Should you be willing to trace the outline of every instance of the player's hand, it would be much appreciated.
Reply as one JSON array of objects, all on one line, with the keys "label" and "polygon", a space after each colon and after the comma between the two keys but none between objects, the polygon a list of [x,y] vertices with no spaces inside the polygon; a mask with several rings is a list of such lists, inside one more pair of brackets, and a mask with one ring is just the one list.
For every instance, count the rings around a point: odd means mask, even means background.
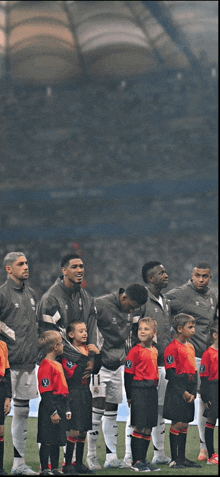
[{"label": "player's hand", "polygon": [[72,416],[71,412],[67,412],[66,414],[66,418],[69,420],[70,420]]},{"label": "player's hand", "polygon": [[88,361],[87,366],[83,375],[83,379],[85,379],[89,378],[93,370],[94,366],[94,361]]},{"label": "player's hand", "polygon": [[195,400],[195,396],[186,391],[185,391],[183,396],[186,402],[187,401],[189,403],[193,402]]},{"label": "player's hand", "polygon": [[51,417],[52,423],[55,424],[59,424],[61,420],[61,418],[57,412],[55,415]]},{"label": "player's hand", "polygon": [[92,351],[96,354],[99,354],[100,352],[100,351],[97,347],[97,346],[93,344],[89,344],[88,346],[88,350],[91,351]]},{"label": "player's hand", "polygon": [[128,399],[127,402],[129,408],[131,405],[131,399]]},{"label": "player's hand", "polygon": [[11,400],[10,398],[6,398],[5,400],[4,407],[4,415],[8,415],[10,413],[11,409]]}]

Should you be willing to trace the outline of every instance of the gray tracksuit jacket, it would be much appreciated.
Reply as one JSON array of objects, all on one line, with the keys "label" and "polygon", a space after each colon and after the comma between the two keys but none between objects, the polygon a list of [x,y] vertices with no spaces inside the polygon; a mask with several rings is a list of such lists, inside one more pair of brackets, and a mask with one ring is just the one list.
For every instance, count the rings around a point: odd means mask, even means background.
[{"label": "gray tracksuit jacket", "polygon": [[120,302],[119,295],[125,291],[121,288],[118,292],[95,298],[95,304],[97,311],[97,322],[98,330],[100,331],[104,341],[101,350],[102,365],[109,370],[115,370],[125,363],[126,356],[125,347],[125,343],[130,333],[132,325],[132,316],[125,312],[123,312]]},{"label": "gray tracksuit jacket", "polygon": [[7,343],[9,354],[9,361],[11,369],[34,369],[37,359],[37,334],[36,307],[37,297],[35,291],[29,287],[25,283],[20,287],[13,279],[9,278],[0,288],[0,317],[2,330],[1,339]]},{"label": "gray tracksuit jacket", "polygon": [[207,340],[209,332],[209,327],[215,318],[216,317],[217,299],[213,291],[208,287],[203,291],[199,291],[194,285],[191,278],[187,283],[179,287],[173,289],[166,293],[165,296],[170,302],[171,311],[172,317],[180,313],[185,313],[193,316],[196,321],[196,329],[195,334],[191,340],[190,340],[194,346],[196,351],[196,357],[201,358],[208,345]]},{"label": "gray tracksuit jacket", "polygon": [[90,296],[88,292],[80,287],[74,298],[72,298],[72,290],[66,287],[63,281],[63,277],[59,277],[49,289],[42,297],[39,304],[37,316],[38,318],[39,332],[41,333],[48,329],[56,329],[58,327],[65,331],[68,323],[73,320],[77,321],[78,320],[83,321],[87,324],[88,338],[88,344],[96,344],[97,340],[97,331],[96,310],[94,304],[94,299]]},{"label": "gray tracksuit jacket", "polygon": [[154,295],[150,291],[146,286],[148,292],[148,299],[146,303],[141,307],[138,314],[141,315],[136,317],[136,324],[137,325],[133,324],[133,336],[132,334],[133,342],[133,346],[138,342],[139,342],[137,334],[138,332],[138,323],[140,318],[146,317],[150,317],[156,320],[158,325],[158,331],[155,344],[154,345],[158,350],[158,366],[165,366],[164,359],[164,353],[165,349],[169,344],[171,340],[171,312],[169,302],[161,293],[162,303],[163,301],[163,307]]}]

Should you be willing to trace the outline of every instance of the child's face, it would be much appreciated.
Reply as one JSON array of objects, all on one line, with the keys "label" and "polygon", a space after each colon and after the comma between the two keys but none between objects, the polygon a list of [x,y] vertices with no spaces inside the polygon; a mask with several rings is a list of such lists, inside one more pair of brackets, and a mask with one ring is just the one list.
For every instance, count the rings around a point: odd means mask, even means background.
[{"label": "child's face", "polygon": [[195,324],[191,322],[187,322],[185,326],[181,327],[182,326],[178,327],[179,331],[183,336],[184,338],[188,340],[193,337],[193,336],[195,333]]},{"label": "child's face", "polygon": [[153,340],[153,337],[158,333],[154,331],[154,328],[152,324],[145,322],[141,322],[139,326],[138,332],[138,336],[141,342],[149,342]]},{"label": "child's face", "polygon": [[58,340],[55,346],[56,354],[56,356],[62,355],[63,353],[63,348],[64,346],[63,341],[61,335],[59,339],[58,337]]},{"label": "child's face", "polygon": [[76,342],[84,344],[85,343],[86,343],[88,335],[87,330],[86,324],[84,323],[79,323],[75,325],[74,326],[74,330],[72,330],[69,334],[69,336],[75,340]]}]

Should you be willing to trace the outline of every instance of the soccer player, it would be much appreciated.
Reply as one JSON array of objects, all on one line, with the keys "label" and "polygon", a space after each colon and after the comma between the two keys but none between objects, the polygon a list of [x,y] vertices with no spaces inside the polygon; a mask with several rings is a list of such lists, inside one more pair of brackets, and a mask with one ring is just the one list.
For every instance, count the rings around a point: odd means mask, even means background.
[{"label": "soccer player", "polygon": [[[11,396],[12,398],[11,384],[10,367],[8,359],[8,349],[7,344],[0,339],[0,475],[8,475],[6,471],[3,469],[4,451],[4,424],[6,415],[10,414],[11,406]],[[1,321],[0,323],[0,334],[1,332]]]},{"label": "soccer player", "polygon": [[165,397],[163,414],[164,418],[171,420],[170,435],[170,442],[172,461],[169,467],[173,469],[183,469],[186,467],[200,468],[202,466],[186,458],[185,453],[188,423],[194,420],[194,401],[196,396],[197,384],[197,372],[195,356],[195,347],[188,341],[195,333],[195,327],[196,321],[192,316],[182,313],[174,317],[173,326],[176,332],[176,337],[168,346],[165,351],[165,356],[166,378],[168,381]]},{"label": "soccer player", "polygon": [[14,415],[12,419],[12,437],[14,449],[14,458],[12,470],[12,475],[37,475],[25,462],[25,454],[27,435],[29,408],[29,400],[38,397],[37,381],[36,376],[35,367],[37,359],[37,338],[36,315],[36,293],[29,287],[25,283],[29,276],[29,271],[27,259],[22,252],[9,252],[4,259],[3,264],[7,272],[7,280],[0,288],[0,313],[2,329],[2,340],[6,341],[8,348],[11,377],[12,387],[12,396],[14,403]]},{"label": "soccer player", "polygon": [[170,300],[170,304],[172,317],[180,313],[186,313],[195,317],[196,323],[196,329],[195,334],[191,337],[191,342],[194,346],[196,351],[196,363],[198,371],[198,386],[197,390],[198,404],[198,425],[200,440],[200,453],[197,460],[208,460],[208,454],[205,443],[205,431],[206,419],[203,415],[205,409],[205,405],[201,399],[200,390],[200,376],[199,371],[201,363],[201,359],[203,354],[207,348],[207,341],[210,325],[216,317],[217,304],[217,300],[216,296],[209,286],[212,277],[210,264],[206,262],[199,262],[194,266],[191,278],[188,282],[181,286],[171,290],[164,296]]},{"label": "soccer player", "polygon": [[[158,423],[152,430],[152,437],[154,448],[154,456],[152,462],[159,465],[169,464],[171,460],[165,453],[165,422],[163,418],[163,407],[167,381],[165,378],[165,373],[164,352],[171,340],[171,315],[169,301],[163,296],[162,291],[168,284],[168,275],[165,268],[160,261],[149,261],[142,266],[142,276],[147,288],[148,294],[148,301],[141,307],[140,314],[141,317],[150,317],[156,320],[158,326],[154,344],[158,351],[159,380],[158,387]],[[131,463],[130,446],[130,441],[132,433],[132,428],[130,425],[130,415],[127,421],[125,433],[126,447],[126,451],[124,460],[127,464]],[[133,326],[132,340],[138,341],[137,333],[138,327],[138,316],[135,316],[136,322]]]},{"label": "soccer player", "polygon": [[[70,433],[67,440],[65,459],[65,466],[63,466],[63,471],[65,475],[84,474],[93,474],[94,472],[84,465],[82,461],[87,430],[92,429],[92,395],[89,387],[90,377],[86,370],[88,358],[91,352],[95,354],[95,359],[93,372],[98,372],[101,366],[100,352],[98,348],[92,344],[86,345],[88,333],[85,323],[81,321],[70,322],[67,328],[67,336],[72,344],[84,357],[84,363],[76,364],[66,358],[62,358],[62,364],[65,372],[70,393],[70,408],[72,415],[69,425],[70,429]],[[71,465],[75,444],[76,446],[76,460],[75,465]]]},{"label": "soccer player", "polygon": [[153,465],[146,459],[147,453],[151,438],[152,427],[157,426],[158,412],[158,403],[157,388],[159,377],[158,365],[157,361],[158,357],[158,351],[153,345],[153,340],[157,334],[157,322],[151,318],[147,317],[139,321],[138,335],[140,342],[136,346],[132,348],[127,357],[125,365],[125,371],[124,376],[126,393],[129,407],[131,405],[131,424],[134,428],[131,440],[132,456],[132,460],[131,469],[139,472],[158,471],[162,469]]},{"label": "soccer player", "polygon": [[[71,413],[68,407],[67,397],[69,393],[68,387],[62,365],[55,359],[63,353],[63,342],[61,334],[57,331],[50,330],[43,333],[39,340],[40,346],[44,348],[46,355],[41,364],[38,371],[38,380],[41,397],[38,414],[38,427],[37,442],[41,443],[40,450],[40,459],[42,471],[41,474],[44,475],[58,475],[63,473],[58,469],[59,463],[59,447],[66,445],[66,428],[67,430],[66,419],[71,419]],[[48,467],[49,457],[50,459],[52,471],[50,471]]]},{"label": "soccer player", "polygon": [[219,364],[218,341],[218,320],[215,320],[211,326],[210,331],[210,337],[211,345],[204,353],[202,357],[200,370],[201,384],[201,397],[206,406],[204,413],[204,416],[207,418],[205,432],[205,440],[208,453],[208,457],[207,464],[219,464],[218,454],[214,450],[214,431],[216,420],[218,417],[218,401],[219,391],[218,387],[219,379]]},{"label": "soccer player", "polygon": [[101,420],[103,416],[102,427],[106,445],[106,460],[104,466],[106,468],[124,468],[128,467],[125,463],[117,458],[117,418],[118,404],[122,402],[122,365],[124,365],[126,357],[125,348],[126,339],[129,337],[132,325],[132,318],[131,313],[145,303],[148,296],[148,292],[144,286],[137,284],[133,284],[126,288],[110,294],[95,299],[95,303],[97,310],[97,325],[103,339],[103,344],[101,350],[102,367],[98,375],[92,378],[91,388],[93,396],[93,430],[87,433],[88,447],[87,462],[90,469],[97,470],[101,468],[97,455],[97,442],[101,424]]},{"label": "soccer player", "polygon": [[81,287],[84,276],[84,266],[83,262],[77,253],[73,252],[62,256],[61,265],[63,275],[56,280],[55,282],[43,296],[40,302],[38,311],[39,331],[41,332],[48,329],[57,329],[57,327],[65,331],[69,322],[73,320],[81,320],[86,323],[88,332],[88,343],[96,344],[97,338],[96,312],[93,299],[86,290]]}]

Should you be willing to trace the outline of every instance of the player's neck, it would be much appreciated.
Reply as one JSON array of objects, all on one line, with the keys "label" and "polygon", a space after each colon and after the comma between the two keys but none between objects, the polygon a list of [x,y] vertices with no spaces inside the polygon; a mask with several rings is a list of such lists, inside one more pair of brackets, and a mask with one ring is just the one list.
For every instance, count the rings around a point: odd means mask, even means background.
[{"label": "player's neck", "polygon": [[148,349],[152,349],[153,345],[153,341],[151,340],[149,341],[141,341],[140,344],[141,346]]},{"label": "player's neck", "polygon": [[148,283],[147,286],[150,292],[158,299],[159,299],[160,293],[160,289],[159,289],[152,283]]},{"label": "player's neck", "polygon": [[85,344],[77,341],[74,338],[73,342],[73,346],[78,349],[81,353],[87,355],[85,347]]},{"label": "player's neck", "polygon": [[52,351],[48,353],[47,354],[45,358],[46,359],[53,361],[56,361],[56,355],[57,357],[55,350]]},{"label": "player's neck", "polygon": [[188,345],[189,341],[181,332],[175,339],[186,346]]},{"label": "player's neck", "polygon": [[218,342],[214,342],[211,346],[212,348],[218,350]]}]

